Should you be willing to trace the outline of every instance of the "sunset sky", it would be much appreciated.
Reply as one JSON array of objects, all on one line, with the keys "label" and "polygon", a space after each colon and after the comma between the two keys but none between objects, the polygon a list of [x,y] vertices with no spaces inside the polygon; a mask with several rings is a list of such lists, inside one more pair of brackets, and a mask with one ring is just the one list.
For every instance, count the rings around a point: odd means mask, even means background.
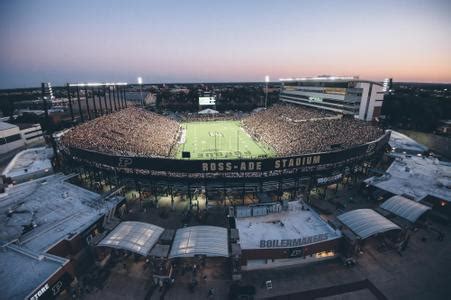
[{"label": "sunset sky", "polygon": [[262,81],[267,74],[273,79],[324,74],[343,75],[358,75],[366,79],[380,80],[391,76],[397,81],[451,82],[451,1],[402,1],[320,1],[256,1],[174,0],[150,1],[81,1],[28,1],[0,1],[0,88],[27,87],[49,81],[56,85],[68,82],[109,81],[136,82],[136,76],[142,76],[146,83],[239,81]]}]

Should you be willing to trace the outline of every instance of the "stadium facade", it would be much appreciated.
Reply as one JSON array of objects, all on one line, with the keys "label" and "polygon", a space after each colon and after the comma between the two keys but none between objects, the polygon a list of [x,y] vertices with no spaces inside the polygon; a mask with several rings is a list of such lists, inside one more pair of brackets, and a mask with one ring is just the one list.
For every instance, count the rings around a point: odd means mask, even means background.
[{"label": "stadium facade", "polygon": [[203,198],[201,205],[206,207],[222,205],[244,205],[249,198],[251,203],[262,202],[267,195],[273,200],[292,199],[301,196],[308,201],[311,190],[321,188],[326,189],[329,185],[341,182],[358,182],[358,177],[366,177],[369,171],[379,163],[389,139],[389,132],[374,141],[348,149],[342,150],[285,157],[224,160],[219,159],[201,160],[187,160],[172,158],[122,156],[66,147],[62,144],[60,149],[65,161],[64,165],[74,172],[79,173],[80,179],[87,181],[90,186],[109,185],[116,187],[124,186],[152,196],[158,203],[158,198],[163,195],[172,198],[180,194],[189,202],[189,206]]},{"label": "stadium facade", "polygon": [[359,79],[359,76],[348,77],[326,76],[319,76],[317,77],[311,77],[280,79],[282,84],[280,95],[280,100],[286,102],[322,109],[339,113],[353,115],[358,119],[366,121],[372,121],[380,116],[385,93],[388,91],[390,79],[386,79],[383,83]]}]

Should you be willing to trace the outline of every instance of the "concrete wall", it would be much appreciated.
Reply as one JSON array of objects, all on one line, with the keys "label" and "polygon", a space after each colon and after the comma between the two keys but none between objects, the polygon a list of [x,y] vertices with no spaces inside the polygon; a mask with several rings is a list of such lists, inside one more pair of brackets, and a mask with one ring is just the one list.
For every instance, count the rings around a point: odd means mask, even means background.
[{"label": "concrete wall", "polygon": [[[3,144],[0,145],[0,155],[4,154],[17,149],[25,146],[25,143],[23,139],[20,139],[15,141]],[[5,138],[19,134],[20,136],[20,131],[18,126],[15,127],[0,131],[0,139],[5,139]]]},{"label": "concrete wall", "polygon": [[27,145],[34,144],[43,143],[45,142],[40,124],[34,124],[33,126],[25,129],[22,129],[21,132],[22,138]]}]

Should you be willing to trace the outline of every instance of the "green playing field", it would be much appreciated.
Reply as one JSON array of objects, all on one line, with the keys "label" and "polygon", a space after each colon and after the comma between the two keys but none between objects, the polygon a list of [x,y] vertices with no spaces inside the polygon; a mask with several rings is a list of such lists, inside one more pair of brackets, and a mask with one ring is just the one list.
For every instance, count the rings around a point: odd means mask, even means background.
[{"label": "green playing field", "polygon": [[182,158],[182,151],[190,152],[192,159],[222,159],[254,158],[267,156],[269,157],[274,155],[274,151],[251,138],[240,125],[239,121],[210,121],[206,122],[190,122],[182,124],[184,132],[182,139],[182,144],[179,144],[176,155],[177,158]]}]

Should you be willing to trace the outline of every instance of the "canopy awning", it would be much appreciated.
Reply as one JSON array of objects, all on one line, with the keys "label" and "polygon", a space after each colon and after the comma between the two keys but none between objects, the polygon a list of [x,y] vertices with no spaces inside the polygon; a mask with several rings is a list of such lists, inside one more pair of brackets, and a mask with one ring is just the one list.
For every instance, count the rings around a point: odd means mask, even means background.
[{"label": "canopy awning", "polygon": [[164,229],[158,226],[151,224],[139,222],[126,221],[121,223],[100,242],[98,246],[108,247],[126,250],[145,256],[149,254],[151,250],[158,241],[161,234],[163,233]]},{"label": "canopy awning", "polygon": [[399,195],[395,195],[384,202],[379,206],[382,208],[413,223],[414,223],[427,211],[431,209],[431,208],[427,206]]},{"label": "canopy awning", "polygon": [[216,110],[214,110],[212,109],[208,108],[203,110],[202,110],[197,113],[200,114],[217,114],[220,113]]},{"label": "canopy awning", "polygon": [[356,210],[350,211],[338,216],[337,218],[361,239],[365,239],[376,234],[385,232],[393,230],[401,230],[400,227],[378,213],[371,209],[358,209]]},{"label": "canopy awning", "polygon": [[226,228],[213,226],[193,226],[191,227],[182,228],[177,230],[172,245],[169,258],[184,257],[193,257],[199,255],[203,255],[211,257],[229,257],[228,244],[228,236]]}]

